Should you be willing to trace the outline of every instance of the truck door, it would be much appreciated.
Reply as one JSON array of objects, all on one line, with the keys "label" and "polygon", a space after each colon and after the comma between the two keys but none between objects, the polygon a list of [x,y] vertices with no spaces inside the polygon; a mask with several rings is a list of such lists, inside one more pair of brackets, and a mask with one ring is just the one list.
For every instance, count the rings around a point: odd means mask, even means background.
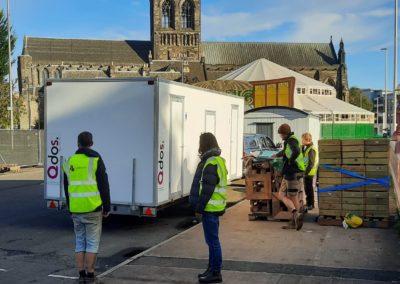
[{"label": "truck door", "polygon": [[170,168],[170,194],[173,199],[176,196],[180,196],[183,191],[183,162],[184,120],[184,98],[180,97],[173,96],[171,97],[170,122]]}]

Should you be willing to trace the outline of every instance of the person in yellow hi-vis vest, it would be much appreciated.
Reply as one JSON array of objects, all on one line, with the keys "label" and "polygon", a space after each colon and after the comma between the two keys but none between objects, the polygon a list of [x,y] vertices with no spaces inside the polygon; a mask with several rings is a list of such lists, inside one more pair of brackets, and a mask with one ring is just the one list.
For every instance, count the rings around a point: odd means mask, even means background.
[{"label": "person in yellow hi-vis vest", "polygon": [[287,208],[292,214],[292,220],[290,220],[288,225],[281,228],[286,229],[293,229],[300,230],[303,225],[303,215],[300,209],[299,193],[302,188],[305,165],[303,155],[301,149],[301,143],[291,130],[290,126],[287,124],[283,124],[278,128],[278,132],[284,142],[284,149],[272,157],[283,157],[283,167],[282,171],[283,177],[278,194],[278,199],[284,203]]},{"label": "person in yellow hi-vis vest", "polygon": [[100,155],[95,151],[91,149],[93,142],[93,138],[91,132],[81,132],[78,137],[78,149],[75,154],[68,158],[63,165],[64,177],[64,189],[68,207],[71,214],[74,226],[75,240],[75,253],[76,261],[79,272],[79,283],[96,283],[98,279],[94,276],[96,259],[99,247],[102,228],[102,217],[108,217],[110,210],[110,198],[108,177],[104,163]]},{"label": "person in yellow hi-vis vest", "polygon": [[317,173],[318,165],[318,152],[312,141],[312,135],[309,133],[303,133],[302,136],[302,142],[303,146],[302,149],[305,161],[306,168],[305,172],[304,181],[304,186],[306,195],[306,199],[307,209],[310,210],[314,209],[314,190],[315,178]]},{"label": "person in yellow hi-vis vest", "polygon": [[207,271],[198,275],[199,283],[218,283],[222,282],[221,268],[222,266],[222,251],[219,239],[219,217],[223,215],[225,211],[227,195],[227,171],[224,158],[220,157],[221,151],[215,137],[212,133],[202,133],[200,136],[199,149],[200,162],[199,162],[191,188],[189,201],[192,207],[195,211],[196,217],[202,220],[203,229],[206,243],[209,249],[209,261]]}]

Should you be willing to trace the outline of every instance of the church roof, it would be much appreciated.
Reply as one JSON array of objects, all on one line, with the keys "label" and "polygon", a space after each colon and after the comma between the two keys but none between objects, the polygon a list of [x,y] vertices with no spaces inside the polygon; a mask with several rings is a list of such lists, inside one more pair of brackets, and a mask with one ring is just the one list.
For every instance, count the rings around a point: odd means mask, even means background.
[{"label": "church roof", "polygon": [[270,43],[232,42],[203,42],[201,46],[202,54],[205,58],[206,64],[213,65],[235,65],[242,66],[260,58],[265,58],[279,65],[289,67],[318,67],[329,66],[338,64],[338,60],[332,43]]},{"label": "church roof", "polygon": [[[40,64],[111,64],[111,63],[124,65],[131,64],[142,64],[148,61],[148,54],[152,47],[151,41],[121,40],[122,41],[111,40],[67,39],[32,37],[26,37],[24,41],[23,54],[32,56],[33,63]],[[206,65],[229,65],[242,66],[260,58],[265,58],[277,64],[287,67],[328,67],[338,64],[338,60],[332,44],[328,43],[265,43],[235,42],[203,42],[201,45],[202,54],[205,58]],[[219,77],[227,73],[223,72]]]},{"label": "church roof", "polygon": [[24,54],[32,56],[33,63],[38,64],[111,64],[111,62],[116,65],[121,64],[125,65],[130,64],[142,64],[148,61],[148,54],[151,49],[151,41],[146,41],[124,40],[119,41],[113,40],[99,40],[77,39],[38,38],[34,37],[27,37],[24,43]]}]

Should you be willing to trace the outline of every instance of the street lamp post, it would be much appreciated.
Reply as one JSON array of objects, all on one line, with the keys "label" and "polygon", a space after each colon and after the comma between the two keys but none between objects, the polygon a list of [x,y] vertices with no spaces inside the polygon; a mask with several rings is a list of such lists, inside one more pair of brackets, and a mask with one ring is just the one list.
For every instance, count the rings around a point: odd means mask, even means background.
[{"label": "street lamp post", "polygon": [[10,129],[13,130],[14,128],[14,124],[13,117],[14,119],[13,110],[13,99],[12,92],[13,94],[12,85],[12,68],[11,63],[12,65],[11,52],[11,34],[10,21],[10,17],[9,0],[7,0],[7,17],[8,37],[8,45],[9,65],[9,88],[10,104],[9,108],[10,112]]},{"label": "street lamp post", "polygon": [[189,59],[185,56],[181,56],[180,58],[181,62],[181,82],[184,83],[184,69],[186,65],[188,65],[187,59]]},{"label": "street lamp post", "polygon": [[184,59],[182,56],[181,63],[181,82],[184,83]]},{"label": "street lamp post", "polygon": [[27,95],[28,117],[28,129],[31,130],[31,96],[30,92],[32,91],[33,93],[33,86],[31,86],[31,82],[29,81],[28,77],[26,77],[25,82],[27,85],[28,86],[27,91]]},{"label": "street lamp post", "polygon": [[388,120],[387,122],[388,114],[388,109],[387,92],[387,48],[381,48],[381,50],[385,52],[385,87],[384,104],[383,121],[383,129],[386,129],[388,126]]},{"label": "street lamp post", "polygon": [[376,102],[376,118],[377,130],[377,134],[381,133],[380,132],[379,121],[379,96],[375,98]]},{"label": "street lamp post", "polygon": [[393,140],[397,140],[397,94],[396,90],[397,86],[397,49],[398,29],[398,2],[399,1],[395,0],[395,17],[394,38],[394,70],[393,91],[393,127],[392,131],[394,131]]}]

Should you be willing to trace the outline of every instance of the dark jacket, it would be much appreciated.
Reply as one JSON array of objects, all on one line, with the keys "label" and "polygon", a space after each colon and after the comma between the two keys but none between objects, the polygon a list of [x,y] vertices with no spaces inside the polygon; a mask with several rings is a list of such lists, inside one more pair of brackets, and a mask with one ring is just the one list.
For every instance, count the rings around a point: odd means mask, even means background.
[{"label": "dark jacket", "polygon": [[[285,178],[289,180],[293,180],[296,175],[296,174],[303,173],[298,167],[295,161],[300,154],[301,153],[301,149],[300,148],[297,140],[293,138],[288,138],[294,134],[291,132],[284,141],[284,143],[283,150],[278,153],[277,156],[279,157],[283,157],[283,163],[284,163],[282,172]],[[291,148],[292,154],[289,160],[285,154],[285,150],[287,145]]]},{"label": "dark jacket", "polygon": [[[209,165],[203,170],[204,164],[206,163],[207,159],[213,156],[220,156],[221,151],[217,149],[212,149],[201,156],[201,160],[198,165],[195,174],[192,184],[190,192],[189,201],[191,206],[193,210],[197,213],[203,214],[205,208],[211,197],[214,192],[215,188],[219,182],[219,178],[217,169],[217,165]],[[214,212],[213,214],[219,215],[219,216],[224,214],[224,211],[220,212]],[[202,178],[202,191],[200,196],[200,182]]]},{"label": "dark jacket", "polygon": [[[99,190],[102,202],[102,205],[95,209],[94,211],[110,212],[110,195],[108,177],[106,170],[105,165],[100,155],[95,151],[91,149],[87,148],[79,148],[74,154],[84,154],[88,157],[99,157],[96,173],[96,178],[98,189]],[[64,172],[64,190],[67,202],[68,208],[69,206],[68,183],[68,179],[66,174]]]},{"label": "dark jacket", "polygon": [[[308,154],[308,163],[307,167],[305,171],[305,175],[308,176],[315,163],[315,161],[316,153],[314,149],[311,149]],[[308,148],[309,148],[314,144],[312,143],[310,144],[305,146],[304,145],[302,150],[304,155]]]}]

